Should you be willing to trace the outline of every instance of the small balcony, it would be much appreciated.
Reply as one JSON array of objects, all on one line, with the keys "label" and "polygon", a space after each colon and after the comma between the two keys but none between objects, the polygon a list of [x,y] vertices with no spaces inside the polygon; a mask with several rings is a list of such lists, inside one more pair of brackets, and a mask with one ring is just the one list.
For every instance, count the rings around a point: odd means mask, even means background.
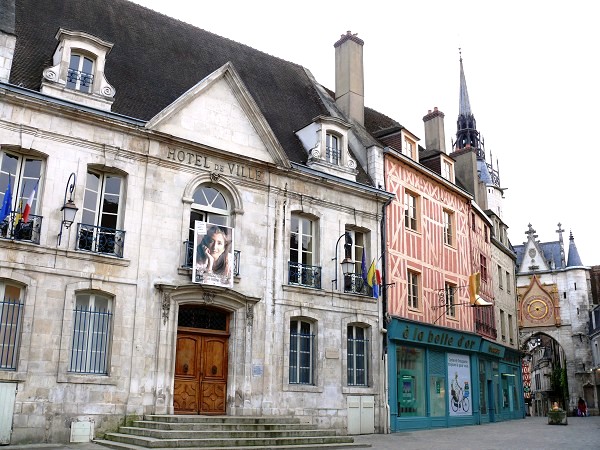
[{"label": "small balcony", "polygon": [[366,283],[362,277],[362,274],[350,274],[348,275],[344,275],[344,293],[350,293],[364,295],[373,296],[372,288]]},{"label": "small balcony", "polygon": [[319,289],[321,288],[321,266],[314,266],[290,261],[288,268],[288,284],[309,287]]},{"label": "small balcony", "polygon": [[26,223],[21,218],[21,213],[13,210],[8,217],[6,217],[4,221],[0,223],[0,238],[33,243],[38,245],[40,242],[40,232],[43,218],[44,217],[30,214]]},{"label": "small balcony", "polygon": [[493,339],[497,339],[497,332],[496,328],[483,321],[476,319],[475,321],[475,325],[476,331],[477,333]]},{"label": "small balcony", "polygon": [[89,225],[79,223],[77,231],[76,249],[93,253],[115,256],[121,258],[123,257],[124,240],[125,236],[125,231],[106,227]]},{"label": "small balcony", "polygon": [[[181,267],[188,269],[193,269],[194,242],[190,241],[183,241],[183,259]],[[235,277],[240,275],[240,250],[234,250],[234,266],[233,273]]]}]

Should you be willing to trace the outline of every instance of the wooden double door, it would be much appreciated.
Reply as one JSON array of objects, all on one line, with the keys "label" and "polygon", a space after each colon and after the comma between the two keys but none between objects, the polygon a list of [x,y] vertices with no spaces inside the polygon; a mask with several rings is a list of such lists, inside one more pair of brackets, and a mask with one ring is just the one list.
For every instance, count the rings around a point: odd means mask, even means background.
[{"label": "wooden double door", "polygon": [[177,337],[174,390],[174,409],[176,414],[226,414],[226,388],[228,360],[228,336],[179,327]]}]

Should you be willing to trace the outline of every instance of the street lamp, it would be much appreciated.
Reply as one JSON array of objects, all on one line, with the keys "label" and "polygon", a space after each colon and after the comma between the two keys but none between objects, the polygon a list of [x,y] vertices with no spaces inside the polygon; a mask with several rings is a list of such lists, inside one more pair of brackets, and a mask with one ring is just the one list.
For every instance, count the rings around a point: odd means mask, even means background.
[{"label": "street lamp", "polygon": [[[58,236],[58,244],[60,247],[63,230],[63,227],[67,229],[73,224],[78,209],[73,201],[72,197],[76,182],[76,177],[75,173],[71,173],[66,184],[63,205],[60,210],[63,214],[63,218],[61,222],[61,227],[60,232]],[[67,191],[69,191],[69,198],[67,201]]]},{"label": "street lamp", "polygon": [[338,287],[337,280],[338,270],[337,266],[338,256],[338,246],[341,239],[345,237],[345,242],[344,246],[345,250],[345,257],[340,264],[342,267],[342,271],[344,276],[354,274],[355,270],[355,266],[354,262],[350,256],[351,249],[353,243],[352,238],[349,232],[344,232],[338,239],[336,243],[335,252],[335,256],[332,260],[336,260],[335,269],[335,279],[331,282],[335,284],[336,291]]}]

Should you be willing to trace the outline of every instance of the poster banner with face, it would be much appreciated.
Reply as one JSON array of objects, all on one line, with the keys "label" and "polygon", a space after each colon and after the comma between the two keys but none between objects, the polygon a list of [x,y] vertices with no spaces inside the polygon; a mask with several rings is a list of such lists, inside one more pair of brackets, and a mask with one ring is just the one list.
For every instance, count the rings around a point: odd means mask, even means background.
[{"label": "poster banner with face", "polygon": [[194,252],[192,278],[192,282],[203,284],[227,287],[233,287],[234,255],[233,251],[234,245],[234,230],[230,227],[197,221],[195,222],[194,245]]},{"label": "poster banner with face", "polygon": [[447,355],[447,373],[449,385],[449,412],[451,416],[472,415],[472,392],[470,364],[470,358],[468,355],[449,353]]}]

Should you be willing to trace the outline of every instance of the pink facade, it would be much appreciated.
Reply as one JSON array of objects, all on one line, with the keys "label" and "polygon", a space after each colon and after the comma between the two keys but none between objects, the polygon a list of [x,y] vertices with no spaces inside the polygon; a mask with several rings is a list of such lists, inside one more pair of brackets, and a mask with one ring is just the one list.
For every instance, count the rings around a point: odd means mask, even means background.
[{"label": "pink facade", "polygon": [[[385,160],[386,190],[397,194],[387,210],[386,233],[386,250],[388,277],[387,282],[392,284],[388,289],[388,312],[394,316],[464,331],[475,331],[473,309],[467,305],[468,301],[468,277],[472,272],[471,249],[470,198],[453,185],[409,162],[405,158],[389,153]],[[405,225],[406,192],[415,200],[416,213],[416,231]],[[456,287],[454,298],[454,315],[446,313],[446,308],[441,306],[445,299],[442,295],[447,285]],[[415,308],[414,280],[418,286],[418,300]]]}]

